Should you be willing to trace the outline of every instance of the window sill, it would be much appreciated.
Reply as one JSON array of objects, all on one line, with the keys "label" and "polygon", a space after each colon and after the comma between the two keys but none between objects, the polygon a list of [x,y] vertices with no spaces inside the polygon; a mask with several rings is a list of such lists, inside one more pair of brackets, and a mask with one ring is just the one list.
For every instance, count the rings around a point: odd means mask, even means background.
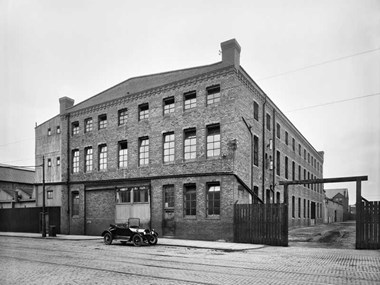
[{"label": "window sill", "polygon": [[184,219],[187,220],[196,220],[197,218],[194,214],[194,216],[187,215],[187,217],[185,214]]},{"label": "window sill", "polygon": [[220,215],[209,215],[211,216],[207,216],[206,219],[207,220],[220,220]]}]

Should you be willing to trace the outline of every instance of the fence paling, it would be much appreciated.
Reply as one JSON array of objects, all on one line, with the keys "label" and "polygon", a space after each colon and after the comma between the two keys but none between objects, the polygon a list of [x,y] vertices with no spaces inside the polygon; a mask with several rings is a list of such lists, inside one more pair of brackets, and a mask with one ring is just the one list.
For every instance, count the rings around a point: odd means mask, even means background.
[{"label": "fence paling", "polygon": [[[284,228],[282,216],[285,208],[282,204],[250,204],[248,205],[235,205],[234,214],[235,214],[234,221],[234,229],[235,241],[240,242],[258,243],[262,244],[277,245],[287,245],[287,232]],[[284,232],[286,232],[286,238],[284,238]]]},{"label": "fence paling", "polygon": [[360,208],[357,213],[357,237],[356,244],[358,249],[380,249],[380,201],[370,202],[364,199],[360,204]]}]

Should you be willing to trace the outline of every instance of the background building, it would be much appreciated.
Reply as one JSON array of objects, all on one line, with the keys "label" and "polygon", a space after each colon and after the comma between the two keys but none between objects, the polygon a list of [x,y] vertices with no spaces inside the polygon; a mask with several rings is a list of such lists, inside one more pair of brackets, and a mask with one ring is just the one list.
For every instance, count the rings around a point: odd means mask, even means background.
[{"label": "background building", "polygon": [[[43,155],[47,161],[46,179],[47,187],[52,194],[51,205],[61,206],[61,233],[98,235],[110,223],[127,221],[131,217],[139,217],[143,224],[151,226],[164,235],[190,239],[233,240],[233,204],[238,203],[283,203],[283,188],[277,185],[280,180],[297,180],[323,178],[323,153],[316,150],[293,125],[245,71],[240,64],[240,46],[235,39],[221,43],[222,61],[214,64],[132,78],[125,81],[75,105],[73,100],[67,97],[61,98],[59,115],[36,127],[36,164],[41,164]],[[289,188],[289,226],[309,225],[322,222],[322,205],[324,198],[322,185],[296,185]],[[40,184],[43,170],[37,168],[36,179]],[[41,183],[37,194],[41,197]]]},{"label": "background building", "polygon": [[34,180],[35,172],[24,168],[20,168],[8,165],[0,164],[0,208],[14,208],[35,207],[36,203],[35,203]]},{"label": "background building", "polygon": [[343,208],[343,219],[344,221],[349,219],[350,210],[349,207],[349,196],[348,189],[346,188],[340,188],[338,189],[325,189],[326,197],[337,203],[338,203],[342,204]]}]

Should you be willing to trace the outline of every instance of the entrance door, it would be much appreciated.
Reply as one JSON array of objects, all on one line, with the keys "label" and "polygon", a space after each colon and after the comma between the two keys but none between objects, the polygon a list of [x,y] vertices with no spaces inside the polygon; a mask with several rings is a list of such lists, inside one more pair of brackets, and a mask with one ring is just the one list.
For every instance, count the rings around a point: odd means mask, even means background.
[{"label": "entrance door", "polygon": [[175,232],[174,203],[174,185],[168,185],[164,187],[164,193],[163,197],[164,201],[163,222],[162,229],[163,227],[163,235],[168,236],[174,236]]}]

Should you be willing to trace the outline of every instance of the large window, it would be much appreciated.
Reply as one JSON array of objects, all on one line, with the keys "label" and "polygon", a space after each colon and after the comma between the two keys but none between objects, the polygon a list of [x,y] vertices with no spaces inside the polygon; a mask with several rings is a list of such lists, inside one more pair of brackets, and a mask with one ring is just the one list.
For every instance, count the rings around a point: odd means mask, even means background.
[{"label": "large window", "polygon": [[301,198],[298,198],[298,218],[301,218]]},{"label": "large window", "polygon": [[295,151],[295,146],[296,142],[295,144],[295,138],[292,138],[292,149],[294,153]]},{"label": "large window", "polygon": [[196,107],[196,93],[195,91],[191,91],[184,94],[184,109],[187,110],[191,109]]},{"label": "large window", "polygon": [[267,130],[271,131],[271,117],[267,112],[266,117],[266,126]]},{"label": "large window", "polygon": [[280,165],[281,167],[280,156],[280,152],[278,151],[275,153],[277,154],[276,161],[276,172],[279,177],[281,173],[281,169]]},{"label": "large window", "polygon": [[132,199],[131,198],[131,188],[121,188],[117,190],[117,203],[131,203]]},{"label": "large window", "polygon": [[259,107],[258,103],[254,101],[254,118],[257,122],[259,119]]},{"label": "large window", "polygon": [[93,151],[92,147],[87,147],[89,148],[85,148],[85,172],[91,172],[93,169]]},{"label": "large window", "polygon": [[254,136],[254,149],[253,164],[256,166],[260,165],[259,164],[259,138],[256,136]]},{"label": "large window", "polygon": [[88,118],[86,119],[85,120],[85,133],[91,132],[93,129],[93,120],[92,118]]},{"label": "large window", "polygon": [[75,173],[79,172],[79,150],[76,149],[72,151],[72,169],[73,173]]},{"label": "large window", "polygon": [[99,158],[98,162],[99,166],[98,169],[101,170],[106,170],[107,168],[107,145],[104,144],[99,146]]},{"label": "large window", "polygon": [[164,163],[169,163],[174,161],[175,155],[175,136],[173,132],[169,133],[167,133],[163,135],[163,159]]},{"label": "large window", "polygon": [[72,125],[72,135],[80,134],[79,133],[79,122],[77,121],[75,122],[73,122]]},{"label": "large window", "polygon": [[123,125],[127,123],[128,111],[127,109],[122,109],[118,111],[118,126]]},{"label": "large window", "polygon": [[134,187],[133,192],[133,202],[136,203],[144,203],[148,202],[148,188],[146,187]]},{"label": "large window", "polygon": [[207,92],[207,105],[210,105],[215,103],[220,102],[220,86],[218,85],[216,86],[208,87],[206,88]]},{"label": "large window", "polygon": [[117,189],[116,196],[117,203],[147,203],[149,200],[149,188],[145,186],[137,186],[135,187],[128,187]]},{"label": "large window", "polygon": [[79,192],[72,192],[72,216],[75,216],[79,215]]},{"label": "large window", "polygon": [[186,160],[195,159],[196,157],[196,129],[188,129],[184,131],[184,159]]},{"label": "large window", "polygon": [[279,138],[280,140],[281,136],[281,127],[279,123],[276,124],[277,138]]},{"label": "large window", "polygon": [[295,196],[292,196],[292,218],[295,218]]},{"label": "large window", "polygon": [[127,141],[122,141],[118,143],[118,167],[121,168],[127,168],[128,164],[128,145]]},{"label": "large window", "polygon": [[150,118],[149,117],[149,105],[150,104],[147,103],[139,105],[139,121],[146,119]]},{"label": "large window", "polygon": [[165,98],[163,101],[163,111],[164,115],[167,114],[173,113],[175,110],[175,101],[174,97],[168,97],[170,98]]},{"label": "large window", "polygon": [[285,156],[285,178],[288,179],[288,163],[289,165],[288,161],[288,157],[286,156]]},{"label": "large window", "polygon": [[302,180],[301,175],[301,167],[299,164],[298,169],[298,179],[299,181]]},{"label": "large window", "polygon": [[207,187],[207,210],[208,216],[216,215],[220,215],[220,185],[219,183],[217,184],[209,184]]},{"label": "large window", "polygon": [[195,216],[196,214],[196,188],[195,184],[189,184],[184,186],[184,211],[186,216]]},{"label": "large window", "polygon": [[287,131],[285,131],[285,144],[288,145],[289,143],[289,135]]},{"label": "large window", "polygon": [[148,165],[149,163],[149,139],[148,137],[144,137],[139,139],[139,166]]},{"label": "large window", "polygon": [[99,130],[104,129],[107,127],[107,115],[105,114],[101,115],[98,118],[98,128]]},{"label": "large window", "polygon": [[220,141],[220,128],[219,123],[218,125],[214,125],[210,126],[207,127],[207,157],[212,157],[219,156],[220,154],[220,146],[221,148]]},{"label": "large window", "polygon": [[174,207],[174,200],[175,202],[174,195],[174,185],[165,185],[163,186],[164,194],[164,208],[167,209],[173,209]]},{"label": "large window", "polygon": [[296,173],[295,167],[295,163],[293,160],[292,165],[292,180],[294,181],[296,176],[295,171]]}]

